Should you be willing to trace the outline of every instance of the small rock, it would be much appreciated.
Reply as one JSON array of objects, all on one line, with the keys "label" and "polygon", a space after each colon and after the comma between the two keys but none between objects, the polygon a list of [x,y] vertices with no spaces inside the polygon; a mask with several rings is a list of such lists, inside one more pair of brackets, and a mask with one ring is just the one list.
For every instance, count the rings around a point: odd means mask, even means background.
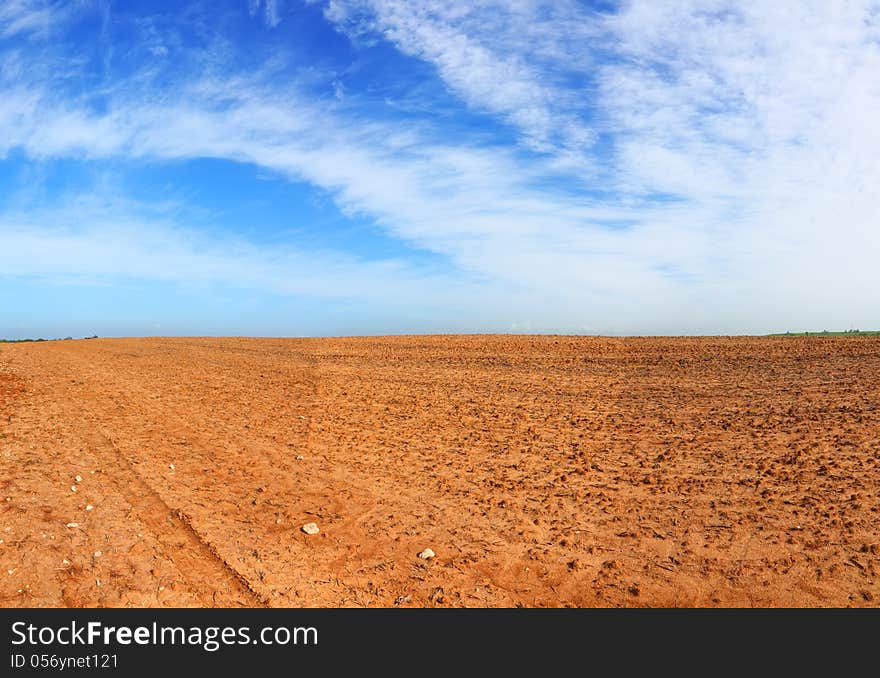
[{"label": "small rock", "polygon": [[78,489],[76,485],[72,485],[70,488],[72,492],[77,492]]},{"label": "small rock", "polygon": [[82,482],[82,478],[80,475],[76,475],[75,478],[76,483],[78,483]]},{"label": "small rock", "polygon": [[296,458],[296,460],[303,460],[304,458],[304,456],[302,455],[297,455]]},{"label": "small rock", "polygon": [[94,557],[98,558],[102,556],[103,555],[102,551],[99,550],[94,552]]},{"label": "small rock", "polygon": [[174,464],[172,463],[168,465],[170,466],[169,467],[172,472],[175,468]]},{"label": "small rock", "polygon": [[316,523],[312,522],[303,525],[301,529],[305,533],[309,535],[313,535],[319,533],[319,528]]},{"label": "small rock", "polygon": [[94,509],[94,506],[90,504],[88,504],[85,508],[86,511],[90,511]]},{"label": "small rock", "polygon": [[427,560],[433,558],[436,554],[431,548],[427,548],[418,554],[419,559]]},{"label": "small rock", "polygon": [[80,525],[76,522],[70,522],[66,524],[66,527],[71,528],[75,528],[79,526]]}]

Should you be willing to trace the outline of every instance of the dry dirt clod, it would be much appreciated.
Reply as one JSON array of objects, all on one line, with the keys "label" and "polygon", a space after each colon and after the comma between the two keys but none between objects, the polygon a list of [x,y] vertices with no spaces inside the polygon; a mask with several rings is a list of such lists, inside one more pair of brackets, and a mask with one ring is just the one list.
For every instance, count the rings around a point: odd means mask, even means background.
[{"label": "dry dirt clod", "polygon": [[305,533],[309,535],[313,535],[319,533],[320,530],[317,524],[313,522],[307,523],[303,525],[301,529]]},{"label": "dry dirt clod", "polygon": [[430,548],[426,548],[418,554],[419,559],[427,560],[432,558],[436,555],[434,551]]}]

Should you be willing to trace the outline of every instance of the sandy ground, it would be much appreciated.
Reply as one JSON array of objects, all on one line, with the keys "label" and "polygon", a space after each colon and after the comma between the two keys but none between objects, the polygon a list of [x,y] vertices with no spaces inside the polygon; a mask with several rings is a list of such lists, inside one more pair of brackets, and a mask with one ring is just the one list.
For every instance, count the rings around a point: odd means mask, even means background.
[{"label": "sandy ground", "polygon": [[[880,594],[880,339],[868,337],[627,339],[485,336],[292,340],[161,338],[0,344],[0,606],[878,606]],[[309,521],[321,527],[315,536],[300,530]],[[416,556],[427,546],[437,554],[427,561]]]}]

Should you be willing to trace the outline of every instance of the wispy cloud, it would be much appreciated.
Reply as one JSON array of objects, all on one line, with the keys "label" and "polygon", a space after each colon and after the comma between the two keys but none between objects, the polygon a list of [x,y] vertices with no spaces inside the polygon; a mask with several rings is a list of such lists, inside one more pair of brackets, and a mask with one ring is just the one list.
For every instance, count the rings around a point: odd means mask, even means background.
[{"label": "wispy cloud", "polygon": [[266,25],[272,28],[276,27],[281,21],[280,13],[282,0],[248,0],[249,13],[253,16],[262,11]]},{"label": "wispy cloud", "polygon": [[468,3],[435,1],[414,3],[403,0],[332,0],[326,5],[325,16],[353,39],[379,36],[391,42],[404,53],[433,63],[448,86],[474,108],[498,115],[518,129],[529,147],[539,150],[558,148],[577,153],[586,149],[595,138],[594,129],[582,117],[583,109],[589,107],[590,92],[571,87],[571,79],[581,79],[592,65],[589,43],[598,37],[594,15],[569,2],[482,2]]},{"label": "wispy cloud", "polygon": [[20,34],[46,33],[53,18],[60,9],[45,0],[6,0],[0,7],[0,37],[7,38]]}]

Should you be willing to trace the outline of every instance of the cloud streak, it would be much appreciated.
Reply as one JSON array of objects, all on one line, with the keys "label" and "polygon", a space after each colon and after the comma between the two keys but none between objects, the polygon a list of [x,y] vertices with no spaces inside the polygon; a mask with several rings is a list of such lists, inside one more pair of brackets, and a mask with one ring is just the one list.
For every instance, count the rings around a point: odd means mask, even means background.
[{"label": "cloud streak", "polygon": [[333,0],[326,5],[325,16],[343,32],[355,39],[367,36],[381,36],[395,45],[401,52],[430,62],[453,92],[474,108],[497,115],[519,130],[529,148],[545,151],[555,148],[579,154],[594,141],[594,130],[581,118],[580,111],[590,96],[587,91],[575,92],[562,85],[565,80],[583,74],[591,64],[590,51],[583,46],[598,35],[591,14],[568,2],[536,3],[453,3],[436,1],[413,3],[402,0]]},{"label": "cloud streak", "polygon": [[48,2],[36,0],[9,0],[0,7],[0,38],[8,38],[21,34],[42,34],[48,31],[52,20],[60,10]]},{"label": "cloud streak", "polygon": [[275,28],[281,21],[280,13],[282,0],[248,0],[249,11],[252,17],[262,10],[265,23],[269,28]]}]

